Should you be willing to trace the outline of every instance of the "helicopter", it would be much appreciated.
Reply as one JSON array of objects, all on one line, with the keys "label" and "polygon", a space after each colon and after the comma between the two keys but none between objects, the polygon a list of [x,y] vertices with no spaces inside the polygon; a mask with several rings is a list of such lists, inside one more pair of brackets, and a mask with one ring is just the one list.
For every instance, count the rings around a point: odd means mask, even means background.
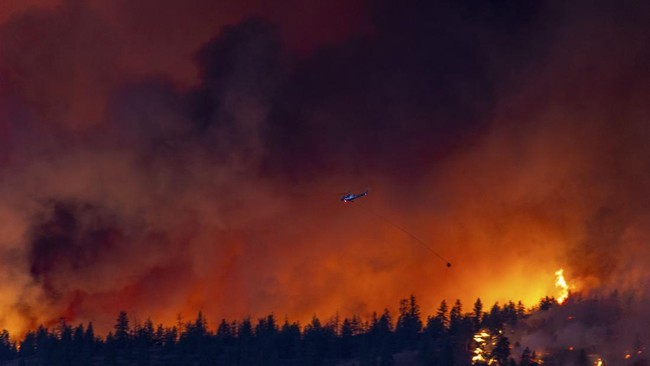
[{"label": "helicopter", "polygon": [[354,201],[355,199],[368,195],[369,191],[369,190],[364,191],[364,192],[356,194],[348,192],[340,198],[341,201],[345,203]]}]

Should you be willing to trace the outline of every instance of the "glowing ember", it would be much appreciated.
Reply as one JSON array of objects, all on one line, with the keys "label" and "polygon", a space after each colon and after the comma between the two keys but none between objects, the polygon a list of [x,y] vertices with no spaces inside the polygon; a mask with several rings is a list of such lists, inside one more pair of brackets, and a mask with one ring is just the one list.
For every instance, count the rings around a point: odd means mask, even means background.
[{"label": "glowing ember", "polygon": [[569,294],[569,287],[564,277],[563,273],[563,269],[559,269],[559,270],[555,272],[556,278],[555,286],[561,290],[561,294],[557,299],[557,303],[561,304],[568,298]]}]

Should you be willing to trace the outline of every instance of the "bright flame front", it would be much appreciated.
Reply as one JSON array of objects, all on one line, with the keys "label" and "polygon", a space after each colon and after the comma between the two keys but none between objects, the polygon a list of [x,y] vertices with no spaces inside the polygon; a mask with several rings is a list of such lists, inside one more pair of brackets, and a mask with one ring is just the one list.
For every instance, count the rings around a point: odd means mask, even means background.
[{"label": "bright flame front", "polygon": [[555,286],[560,289],[561,293],[557,300],[558,303],[561,304],[568,298],[570,291],[569,285],[567,283],[563,273],[564,269],[559,269],[559,270],[555,272],[556,279]]},{"label": "bright flame front", "polygon": [[491,357],[491,352],[493,348],[496,343],[495,337],[486,330],[480,330],[474,334],[473,339],[476,345],[476,346],[473,352],[474,356],[472,358],[472,365],[485,365],[483,364],[492,365],[496,360]]}]

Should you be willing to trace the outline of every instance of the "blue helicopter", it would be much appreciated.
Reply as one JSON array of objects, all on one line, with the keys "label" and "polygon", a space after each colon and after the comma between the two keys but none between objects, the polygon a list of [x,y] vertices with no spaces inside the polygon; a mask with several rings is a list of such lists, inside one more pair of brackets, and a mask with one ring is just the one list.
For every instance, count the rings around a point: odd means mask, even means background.
[{"label": "blue helicopter", "polygon": [[368,195],[369,191],[370,190],[366,190],[366,191],[357,194],[351,193],[347,193],[340,198],[341,201],[347,203],[347,202],[351,202],[358,198]]}]

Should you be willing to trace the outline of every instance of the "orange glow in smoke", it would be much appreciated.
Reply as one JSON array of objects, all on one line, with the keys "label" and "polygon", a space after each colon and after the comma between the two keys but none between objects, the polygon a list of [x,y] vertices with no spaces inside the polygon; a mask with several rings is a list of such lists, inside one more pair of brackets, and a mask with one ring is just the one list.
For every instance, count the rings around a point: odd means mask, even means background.
[{"label": "orange glow in smoke", "polygon": [[[154,124],[151,140],[82,147],[84,138],[57,153],[53,147],[66,145],[55,137],[19,156],[0,186],[0,247],[17,265],[0,267],[0,326],[15,335],[42,324],[55,324],[62,315],[73,324],[92,321],[98,334],[109,332],[119,311],[173,325],[179,311],[188,320],[201,310],[212,324],[226,319],[257,318],[271,313],[305,324],[316,314],[322,321],[335,314],[365,317],[388,306],[394,316],[399,300],[415,294],[424,317],[434,314],[441,300],[460,299],[467,312],[478,296],[487,307],[520,300],[529,307],[546,295],[559,293],[558,303],[564,303],[576,283],[581,291],[614,281],[615,274],[598,265],[608,257],[611,239],[622,239],[623,253],[644,253],[620,260],[647,258],[645,222],[648,172],[644,163],[650,151],[640,131],[647,131],[646,79],[640,79],[638,95],[622,78],[619,65],[640,60],[633,52],[613,52],[603,43],[604,55],[630,55],[630,61],[594,63],[594,68],[565,67],[587,64],[600,48],[575,54],[568,38],[562,46],[568,57],[551,58],[515,95],[500,95],[481,138],[456,141],[457,149],[435,157],[422,153],[422,164],[413,162],[418,172],[418,183],[410,187],[397,176],[382,178],[390,164],[380,168],[381,156],[372,156],[367,170],[364,159],[345,158],[355,167],[344,169],[329,163],[307,174],[303,184],[290,184],[264,172],[275,165],[265,160],[216,168],[212,148],[200,152],[200,143],[178,156],[148,152],[148,145],[159,148],[158,134],[188,125],[185,117]],[[258,0],[240,6],[231,0],[229,9],[202,0],[178,17],[175,2],[159,2],[167,10],[141,25],[138,14],[155,14],[141,4],[100,0],[76,10],[62,0],[26,0],[0,4],[0,23],[32,6],[49,10],[39,22],[18,19],[0,31],[2,38],[0,69],[16,70],[5,77],[14,80],[17,100],[25,111],[43,111],[43,122],[33,122],[35,130],[49,131],[50,112],[69,126],[99,124],[120,94],[113,90],[125,79],[139,84],[142,75],[170,74],[170,80],[195,84],[196,66],[193,55],[221,27],[273,7],[269,20],[276,20],[289,48],[307,51],[324,41],[336,42],[363,30],[363,0],[350,15],[354,20],[333,28],[297,32],[313,19],[323,26],[345,7],[330,5],[314,8],[312,16],[296,21],[294,13]],[[108,208],[108,212],[131,238],[110,240],[112,249],[92,261],[52,262],[55,269],[35,279],[29,274],[29,245],[37,203],[60,197]],[[337,193],[352,182],[373,179],[373,194],[354,203],[342,204]],[[305,113],[305,126],[321,126],[330,110],[337,117],[338,96]],[[241,155],[256,155],[272,145],[257,141],[268,126],[258,121],[245,129],[253,141]],[[387,217],[425,242],[425,247],[399,229],[370,214],[366,208]],[[242,110],[242,121],[251,119],[248,110],[275,110],[274,97],[266,105]],[[155,104],[146,114],[154,121],[170,113]],[[4,169],[3,136],[12,131],[0,123],[0,168]],[[42,55],[60,56],[55,66],[43,68]],[[607,122],[619,109],[628,112],[619,124]],[[81,11],[78,24],[68,25],[68,12]],[[171,32],[169,36],[151,37],[141,29]],[[448,269],[426,245],[454,263]],[[622,99],[609,85],[627,87]],[[24,39],[48,40],[26,48]],[[161,95],[195,93],[190,90],[164,91]],[[338,161],[338,153],[321,158],[331,163]],[[585,79],[590,87],[565,81]],[[641,274],[647,273],[644,261],[635,269]],[[177,37],[175,29],[186,29],[190,34]],[[566,279],[560,262],[571,275],[571,286]],[[45,160],[35,151],[53,151]],[[414,111],[412,116],[428,116],[428,111]],[[95,31],[108,41],[96,43]],[[612,46],[623,47],[617,38],[611,38]],[[607,26],[593,29],[609,35]],[[145,84],[139,94],[157,86]],[[316,146],[327,154],[329,144]],[[573,96],[582,98],[575,109]],[[89,48],[67,47],[68,43]],[[619,233],[612,238],[600,234]]]}]

